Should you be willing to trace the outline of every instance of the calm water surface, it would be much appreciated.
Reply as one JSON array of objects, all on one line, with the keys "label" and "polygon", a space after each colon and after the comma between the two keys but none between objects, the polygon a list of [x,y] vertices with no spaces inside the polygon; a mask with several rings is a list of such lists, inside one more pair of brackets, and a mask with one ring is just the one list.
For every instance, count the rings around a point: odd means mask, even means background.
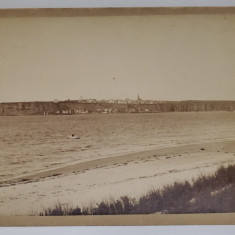
[{"label": "calm water surface", "polygon": [[[235,112],[199,112],[197,113],[169,113],[147,114],[98,114],[63,116],[26,116],[6,117],[0,116],[0,180],[16,177],[22,175],[75,163],[82,162],[89,160],[144,150],[187,144],[200,143],[235,139]],[[69,139],[65,138],[73,133],[81,137],[81,140]]]}]

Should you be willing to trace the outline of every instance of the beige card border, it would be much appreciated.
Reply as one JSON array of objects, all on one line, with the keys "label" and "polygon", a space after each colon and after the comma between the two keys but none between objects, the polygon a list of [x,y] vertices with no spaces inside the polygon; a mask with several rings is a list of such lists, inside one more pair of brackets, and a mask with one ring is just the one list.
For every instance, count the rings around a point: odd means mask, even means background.
[{"label": "beige card border", "polygon": [[37,8],[31,9],[33,8],[23,9],[0,9],[0,17],[66,17],[87,16],[117,16],[140,15],[175,15],[198,14],[235,14],[235,7],[138,7],[134,8],[130,7],[131,8]]},{"label": "beige card border", "polygon": [[[162,225],[235,225],[235,213],[209,213],[207,214],[182,214],[174,215],[170,214],[164,215],[159,214],[143,215],[114,215],[110,216],[106,215],[98,216],[18,216],[0,216],[0,226],[78,226],[116,226],[118,225],[127,226]],[[235,14],[235,7],[158,7],[144,8],[73,8],[57,9],[53,8],[49,9],[0,9],[0,17],[58,17],[97,16],[118,16],[141,15],[179,15],[194,14],[198,15],[205,14]]]},{"label": "beige card border", "polygon": [[157,214],[145,215],[105,215],[97,216],[99,215],[87,216],[23,216],[0,216],[0,226],[60,226],[139,226],[162,225],[235,225],[235,213],[209,213],[207,214],[181,214],[177,215],[173,214],[161,215]]}]

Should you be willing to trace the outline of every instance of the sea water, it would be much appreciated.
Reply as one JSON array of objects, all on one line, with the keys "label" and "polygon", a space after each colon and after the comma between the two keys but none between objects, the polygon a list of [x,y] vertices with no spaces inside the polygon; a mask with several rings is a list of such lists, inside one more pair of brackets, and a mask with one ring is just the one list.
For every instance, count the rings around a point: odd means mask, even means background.
[{"label": "sea water", "polygon": [[[235,140],[235,112],[183,112],[181,113],[150,113],[128,114],[88,114],[61,116],[0,116],[0,180],[9,179],[23,175],[32,174],[44,170],[61,167],[65,165],[73,164],[102,158],[116,156],[128,153],[173,146],[229,140]],[[67,136],[73,134],[81,137],[78,139],[68,139]]]}]

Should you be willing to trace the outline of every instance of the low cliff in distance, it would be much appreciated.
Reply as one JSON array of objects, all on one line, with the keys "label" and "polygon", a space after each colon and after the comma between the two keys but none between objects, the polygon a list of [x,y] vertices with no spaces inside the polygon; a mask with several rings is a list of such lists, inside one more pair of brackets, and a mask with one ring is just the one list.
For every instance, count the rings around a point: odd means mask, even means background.
[{"label": "low cliff in distance", "polygon": [[235,101],[145,101],[141,100],[133,101],[121,101],[115,100],[115,101],[79,100],[66,100],[68,101],[32,102],[22,102],[0,103],[0,116],[21,115],[70,115],[74,114],[97,113],[148,113],[171,112],[184,112],[211,111],[235,111]]}]

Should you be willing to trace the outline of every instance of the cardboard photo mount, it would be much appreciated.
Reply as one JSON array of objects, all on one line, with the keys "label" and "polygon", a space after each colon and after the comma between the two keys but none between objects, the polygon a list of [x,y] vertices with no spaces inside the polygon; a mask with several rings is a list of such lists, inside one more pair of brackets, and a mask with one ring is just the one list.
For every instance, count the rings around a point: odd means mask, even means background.
[{"label": "cardboard photo mount", "polygon": [[[235,224],[235,213],[210,213],[206,214],[179,214],[175,215],[169,214],[134,215],[118,215],[108,216],[104,215],[98,216],[40,216],[0,216],[0,226],[78,226],[98,226],[96,225],[105,226],[120,225],[125,226],[164,225],[230,225]],[[54,17],[101,17],[119,17],[121,18],[131,16],[139,16],[144,17],[160,15],[165,17],[168,16],[177,15],[186,21],[188,15],[197,17],[206,16],[211,17],[217,15],[227,17],[235,14],[235,7],[176,7],[172,8],[162,7],[155,7],[151,8],[89,8],[79,9],[75,8],[61,9],[0,9],[0,20],[4,18],[24,18],[28,19],[38,17],[43,17],[49,21]]]}]

